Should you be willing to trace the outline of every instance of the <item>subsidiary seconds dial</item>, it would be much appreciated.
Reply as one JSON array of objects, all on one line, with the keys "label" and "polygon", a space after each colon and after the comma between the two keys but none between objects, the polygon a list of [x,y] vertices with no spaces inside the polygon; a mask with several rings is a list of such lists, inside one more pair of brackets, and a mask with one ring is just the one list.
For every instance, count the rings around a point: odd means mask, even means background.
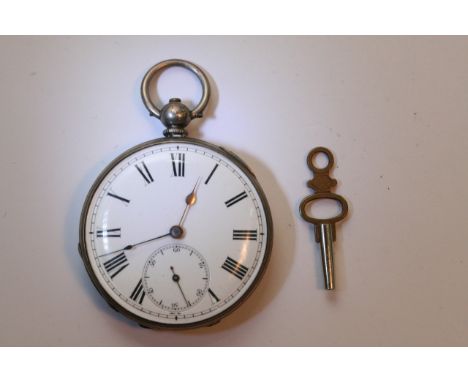
[{"label": "subsidiary seconds dial", "polygon": [[189,309],[195,306],[204,296],[209,284],[209,273],[208,266],[204,258],[195,249],[184,244],[169,244],[155,251],[149,258],[144,266],[143,277],[144,286],[148,296],[155,305],[169,312],[178,312]]},{"label": "subsidiary seconds dial", "polygon": [[83,210],[80,228],[80,251],[88,272],[95,286],[112,307],[146,327],[193,327],[213,324],[232,311],[251,293],[265,270],[271,248],[271,217],[266,199],[254,176],[239,158],[223,149],[205,142],[188,138],[169,139],[165,138],[144,143],[124,153],[110,164],[96,181],[87,198]]}]

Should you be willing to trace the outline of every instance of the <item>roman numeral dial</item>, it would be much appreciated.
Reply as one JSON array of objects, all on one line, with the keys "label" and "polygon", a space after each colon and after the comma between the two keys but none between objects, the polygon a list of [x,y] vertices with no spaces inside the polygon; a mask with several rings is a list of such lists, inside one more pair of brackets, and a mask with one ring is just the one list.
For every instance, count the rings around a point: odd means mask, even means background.
[{"label": "roman numeral dial", "polygon": [[256,179],[238,157],[213,145],[194,139],[181,138],[177,139],[159,139],[146,142],[124,153],[103,170],[87,197],[80,228],[80,250],[87,270],[103,297],[119,310],[146,327],[200,326],[213,323],[235,309],[255,287],[266,266],[271,245],[270,217],[266,207],[266,201]]}]

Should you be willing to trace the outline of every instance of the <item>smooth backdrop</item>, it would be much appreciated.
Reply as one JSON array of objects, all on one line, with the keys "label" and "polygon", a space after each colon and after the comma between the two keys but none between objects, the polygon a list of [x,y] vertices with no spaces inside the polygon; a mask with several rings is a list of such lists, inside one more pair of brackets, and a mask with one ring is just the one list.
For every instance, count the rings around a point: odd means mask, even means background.
[{"label": "smooth backdrop", "polygon": [[[194,345],[275,346],[356,345],[468,345],[468,266],[466,238],[468,229],[468,38],[449,37],[1,37],[0,48],[0,345]],[[161,123],[149,116],[139,97],[140,79],[151,65],[167,58],[184,58],[199,64],[209,75],[214,92],[205,119],[196,121],[189,130],[190,135],[224,146],[238,153],[255,172],[270,201],[275,227],[275,239],[271,264],[259,288],[241,308],[217,326],[183,332],[143,330],[109,308],[91,284],[77,252],[79,214],[86,194],[97,175],[114,157],[133,145],[161,136]],[[308,151],[319,144],[331,148],[336,158],[337,191],[349,200],[349,218],[337,226],[336,257],[336,291],[324,291],[319,248],[313,238],[312,227],[298,216],[299,201],[311,192],[305,185],[311,176],[305,162]],[[176,96],[195,103],[200,95],[197,79],[182,69],[170,69],[161,76],[157,92],[163,101]]]}]

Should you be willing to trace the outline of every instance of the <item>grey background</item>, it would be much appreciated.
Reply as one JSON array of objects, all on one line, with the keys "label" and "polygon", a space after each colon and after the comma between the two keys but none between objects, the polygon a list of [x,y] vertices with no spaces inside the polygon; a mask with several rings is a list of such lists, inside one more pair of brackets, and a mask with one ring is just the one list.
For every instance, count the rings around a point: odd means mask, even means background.
[{"label": "grey background", "polygon": [[[0,241],[1,246],[0,269],[1,310],[0,345],[292,345],[468,345],[468,263],[466,259],[468,132],[468,39],[451,37],[5,37],[0,39]],[[150,119],[139,98],[139,84],[145,71],[156,62],[175,57],[190,59],[207,70],[213,85],[213,98],[204,120],[192,125],[189,134],[226,147],[238,153],[256,173],[270,201],[275,225],[275,241],[271,264],[259,288],[239,310],[215,327],[182,332],[142,330],[110,309],[91,285],[77,252],[79,213],[88,189],[104,166],[126,148],[161,135],[160,122]],[[313,239],[311,227],[300,220],[297,210],[301,199],[310,193],[305,184],[311,175],[304,162],[308,151],[319,144],[329,147],[335,154],[338,191],[350,201],[350,218],[338,226],[336,248],[337,291],[323,291],[319,249]],[[163,100],[175,95],[195,102],[200,93],[196,79],[180,69],[171,69],[161,76],[158,91]]]}]

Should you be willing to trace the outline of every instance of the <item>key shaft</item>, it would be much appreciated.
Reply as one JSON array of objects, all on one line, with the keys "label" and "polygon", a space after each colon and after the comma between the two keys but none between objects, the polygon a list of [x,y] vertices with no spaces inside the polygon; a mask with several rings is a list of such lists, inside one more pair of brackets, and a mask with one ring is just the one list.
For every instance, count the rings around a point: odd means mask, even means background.
[{"label": "key shaft", "polygon": [[325,287],[327,290],[331,290],[335,289],[334,266],[333,236],[333,228],[331,224],[321,224],[318,226],[320,234],[320,242],[324,280]]}]

